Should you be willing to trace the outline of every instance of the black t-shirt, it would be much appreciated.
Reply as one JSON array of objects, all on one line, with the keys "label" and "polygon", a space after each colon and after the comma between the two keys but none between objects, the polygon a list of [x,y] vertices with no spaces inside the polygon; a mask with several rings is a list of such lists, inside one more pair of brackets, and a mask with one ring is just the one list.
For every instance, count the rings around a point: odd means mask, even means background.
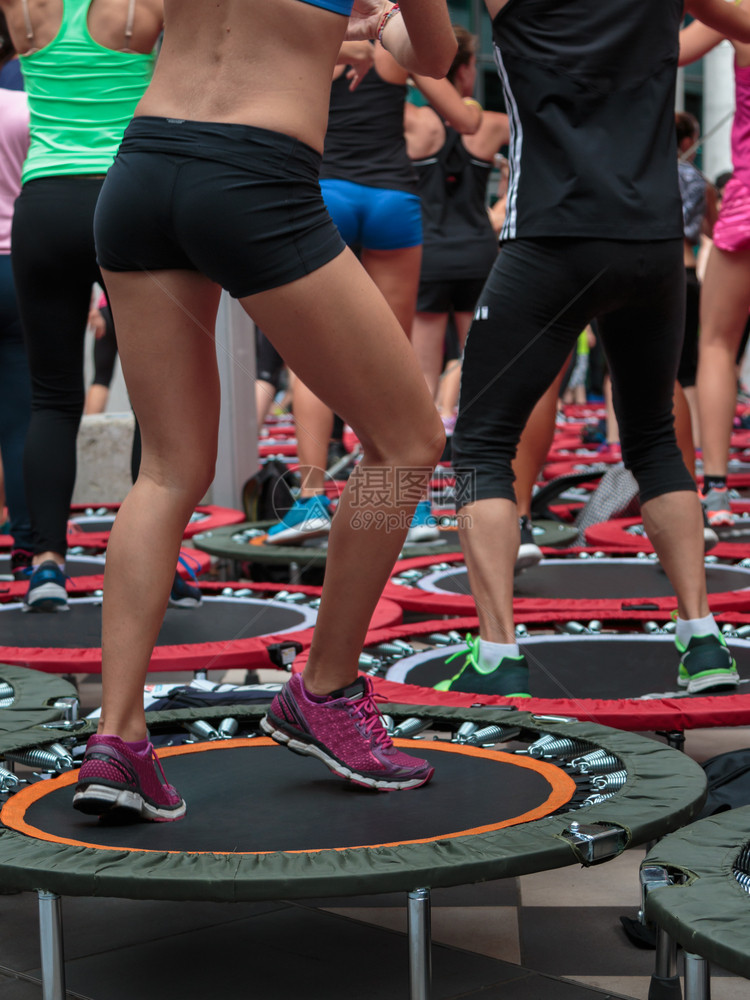
[{"label": "black t-shirt", "polygon": [[679,29],[683,15],[683,0],[510,0],[493,21],[493,39],[511,127],[508,209],[500,239],[558,236],[643,241],[682,238],[682,219],[675,152],[674,105]]}]

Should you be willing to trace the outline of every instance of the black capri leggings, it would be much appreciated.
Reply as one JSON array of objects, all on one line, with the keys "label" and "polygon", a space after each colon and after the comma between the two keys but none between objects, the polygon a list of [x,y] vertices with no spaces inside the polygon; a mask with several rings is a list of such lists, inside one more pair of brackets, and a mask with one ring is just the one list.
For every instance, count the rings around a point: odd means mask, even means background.
[{"label": "black capri leggings", "polygon": [[83,350],[92,283],[103,281],[96,262],[93,232],[94,210],[103,178],[62,176],[33,180],[24,185],[15,207],[12,231],[12,260],[19,310],[28,354],[32,385],[32,411],[24,455],[25,487],[36,553],[49,551],[66,554],[66,529],[76,472],[76,438],[84,403]]},{"label": "black capri leggings", "polygon": [[457,471],[457,508],[478,499],[497,497],[515,500],[511,465],[523,429],[534,406],[562,368],[582,329],[595,317],[609,364],[624,461],[639,482],[642,503],[668,491],[696,490],[676,443],[672,410],[674,386],[684,332],[685,282],[681,239],[646,243],[571,239],[512,240],[502,249],[479,299],[465,348],[458,419],[453,439],[454,464]]}]

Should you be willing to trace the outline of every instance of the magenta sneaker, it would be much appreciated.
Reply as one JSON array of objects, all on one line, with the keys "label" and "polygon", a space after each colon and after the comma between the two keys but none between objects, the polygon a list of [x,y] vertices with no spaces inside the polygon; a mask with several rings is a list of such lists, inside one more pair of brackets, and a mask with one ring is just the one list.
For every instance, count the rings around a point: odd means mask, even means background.
[{"label": "magenta sneaker", "polygon": [[334,773],[356,784],[379,790],[412,789],[427,783],[435,770],[427,761],[404,754],[392,744],[375,701],[370,677],[360,677],[348,687],[323,698],[307,695],[300,674],[295,674],[274,699],[261,725],[265,732],[297,753],[317,757]]},{"label": "magenta sneaker", "polygon": [[95,815],[120,816],[124,819],[138,818],[159,822],[177,820],[186,813],[186,805],[174,788],[167,783],[161,764],[149,742],[143,752],[137,752],[117,736],[95,735],[89,739],[80,770],[73,802],[75,808],[87,814]]}]

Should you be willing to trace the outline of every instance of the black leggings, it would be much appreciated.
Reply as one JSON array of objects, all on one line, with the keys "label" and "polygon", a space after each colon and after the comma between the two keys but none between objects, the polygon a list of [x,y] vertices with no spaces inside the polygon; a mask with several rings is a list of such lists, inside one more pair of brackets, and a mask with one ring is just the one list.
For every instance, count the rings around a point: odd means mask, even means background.
[{"label": "black leggings", "polygon": [[595,317],[609,364],[624,461],[639,482],[642,503],[668,491],[696,490],[676,443],[672,410],[674,386],[684,331],[685,290],[681,240],[644,243],[569,239],[512,240],[503,247],[479,300],[465,348],[458,419],[452,441],[457,476],[457,506],[494,496],[515,501],[511,464],[523,429],[534,406],[562,368],[581,331]]},{"label": "black leggings", "polygon": [[93,215],[103,178],[62,176],[34,180],[25,184],[15,206],[12,234],[12,261],[19,309],[28,353],[32,385],[32,411],[24,455],[24,479],[36,553],[48,551],[66,554],[66,524],[76,477],[76,438],[84,403],[83,346],[93,282],[103,282],[96,262],[93,232]]}]

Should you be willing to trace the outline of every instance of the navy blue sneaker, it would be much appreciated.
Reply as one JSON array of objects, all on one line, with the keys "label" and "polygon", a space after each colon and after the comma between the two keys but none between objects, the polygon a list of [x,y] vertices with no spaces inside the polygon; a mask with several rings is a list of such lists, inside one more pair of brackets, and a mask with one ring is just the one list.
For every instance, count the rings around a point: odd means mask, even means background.
[{"label": "navy blue sneaker", "polygon": [[29,581],[29,586],[24,600],[23,611],[29,611],[56,612],[69,610],[66,589],[66,577],[61,566],[53,560],[46,560],[38,566],[33,568]]},{"label": "navy blue sneaker", "polygon": [[185,559],[181,555],[178,560],[186,569],[191,577],[192,583],[182,577],[177,569],[169,598],[169,607],[180,608],[193,608],[199,606],[202,601],[202,594],[197,584],[197,578],[195,572]]},{"label": "navy blue sneaker", "polygon": [[330,499],[323,494],[295,500],[294,504],[279,523],[269,528],[266,539],[267,544],[281,545],[298,543],[308,538],[313,538],[329,534],[331,524]]}]

